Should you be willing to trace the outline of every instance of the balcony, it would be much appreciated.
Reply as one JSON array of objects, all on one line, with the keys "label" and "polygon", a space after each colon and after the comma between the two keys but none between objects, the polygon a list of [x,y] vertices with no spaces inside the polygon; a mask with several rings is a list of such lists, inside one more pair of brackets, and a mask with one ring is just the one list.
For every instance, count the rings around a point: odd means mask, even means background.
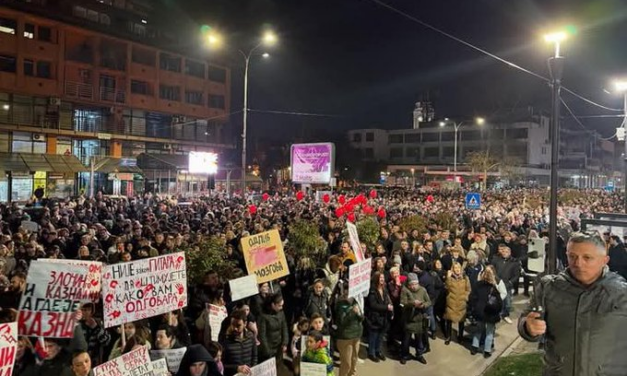
[{"label": "balcony", "polygon": [[117,103],[125,103],[125,90],[118,90],[110,88],[104,87],[100,87],[100,100],[103,101]]},{"label": "balcony", "polygon": [[85,100],[94,100],[94,94],[93,85],[89,84],[79,83],[80,82],[65,81],[65,95],[69,97]]}]

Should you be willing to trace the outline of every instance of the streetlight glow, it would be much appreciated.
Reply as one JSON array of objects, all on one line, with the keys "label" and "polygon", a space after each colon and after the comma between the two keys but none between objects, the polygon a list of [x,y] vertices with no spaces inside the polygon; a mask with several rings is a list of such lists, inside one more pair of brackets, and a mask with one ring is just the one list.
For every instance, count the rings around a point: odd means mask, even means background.
[{"label": "streetlight glow", "polygon": [[263,35],[263,43],[269,46],[274,45],[277,41],[277,36],[273,32],[269,31]]},{"label": "streetlight glow", "polygon": [[443,121],[440,121],[439,124],[440,127],[443,127],[447,124]]},{"label": "streetlight glow", "polygon": [[622,93],[623,92],[627,92],[627,80],[615,80],[613,84],[615,91],[618,92]]},{"label": "streetlight glow", "polygon": [[546,34],[545,33],[544,38],[547,43],[559,43],[567,39],[567,33],[562,31],[558,31],[560,32],[555,32]]},{"label": "streetlight glow", "polygon": [[218,47],[221,45],[222,41],[222,39],[220,35],[215,33],[211,33],[207,36],[207,40],[209,44],[209,45]]},{"label": "streetlight glow", "polygon": [[484,125],[485,123],[485,118],[481,117],[477,117],[475,120],[478,126],[479,125]]},{"label": "streetlight glow", "polygon": [[269,58],[270,56],[270,54],[266,52],[267,53],[263,53],[262,56],[264,58]]}]

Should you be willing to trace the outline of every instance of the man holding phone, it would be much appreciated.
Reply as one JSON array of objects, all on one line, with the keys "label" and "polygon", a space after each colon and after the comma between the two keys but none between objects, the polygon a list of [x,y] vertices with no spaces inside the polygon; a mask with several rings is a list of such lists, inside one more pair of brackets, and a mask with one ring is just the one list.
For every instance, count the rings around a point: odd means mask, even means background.
[{"label": "man holding phone", "polygon": [[544,376],[624,375],[627,368],[627,336],[624,331],[627,326],[627,282],[619,275],[609,271],[607,265],[609,258],[603,238],[598,234],[574,233],[567,244],[567,253],[569,267],[565,271],[555,275],[544,276],[536,283],[534,295],[527,310],[522,313],[518,323],[519,334],[528,341],[539,341],[544,335],[545,349],[545,363]]}]

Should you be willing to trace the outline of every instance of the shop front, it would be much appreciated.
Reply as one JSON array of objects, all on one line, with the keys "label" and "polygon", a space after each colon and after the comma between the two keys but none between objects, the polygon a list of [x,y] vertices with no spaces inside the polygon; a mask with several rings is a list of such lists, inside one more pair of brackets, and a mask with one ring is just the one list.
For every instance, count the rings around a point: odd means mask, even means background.
[{"label": "shop front", "polygon": [[137,165],[137,159],[133,158],[121,158],[105,157],[98,161],[94,165],[94,170],[95,174],[94,178],[95,192],[100,191],[108,195],[132,197],[143,193],[143,172]]}]

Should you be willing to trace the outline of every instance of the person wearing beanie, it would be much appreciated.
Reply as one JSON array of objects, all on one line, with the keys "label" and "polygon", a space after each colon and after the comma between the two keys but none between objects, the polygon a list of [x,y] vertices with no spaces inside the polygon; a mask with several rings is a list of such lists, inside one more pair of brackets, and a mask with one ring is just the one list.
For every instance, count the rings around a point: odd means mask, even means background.
[{"label": "person wearing beanie", "polygon": [[416,348],[416,358],[421,364],[426,364],[427,362],[423,355],[426,349],[423,334],[428,326],[428,316],[426,312],[427,308],[431,306],[431,301],[427,292],[419,283],[418,276],[414,273],[408,273],[406,285],[402,288],[400,302],[402,309],[402,321],[404,330],[403,335],[400,364],[405,364],[410,357],[410,344]]}]

